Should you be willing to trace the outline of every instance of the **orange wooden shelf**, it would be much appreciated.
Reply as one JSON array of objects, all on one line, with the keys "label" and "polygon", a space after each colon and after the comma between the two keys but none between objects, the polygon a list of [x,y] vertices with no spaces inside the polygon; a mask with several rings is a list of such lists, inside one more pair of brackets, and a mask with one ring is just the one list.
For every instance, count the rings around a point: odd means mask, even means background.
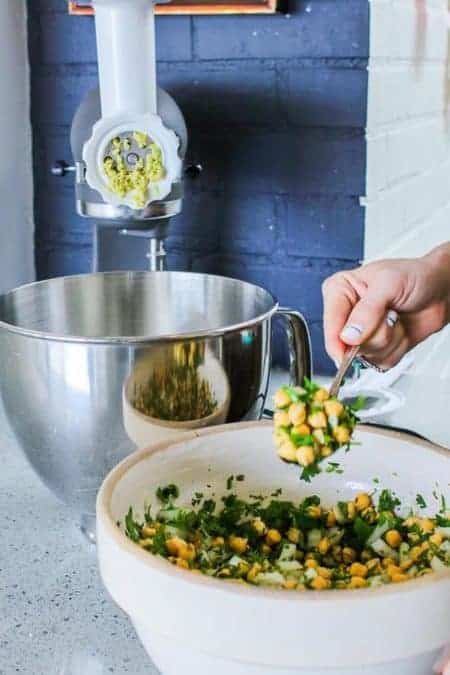
[{"label": "orange wooden shelf", "polygon": [[[220,4],[215,0],[212,2],[205,0],[204,2],[190,3],[186,0],[175,0],[167,4],[156,5],[155,9],[156,15],[214,15],[221,14],[225,15],[240,14],[274,14],[277,10],[277,0],[257,0],[245,3],[229,1],[225,4]],[[81,15],[88,16],[93,15],[94,11],[92,7],[78,3],[74,1],[68,1],[69,14],[74,15]]]}]

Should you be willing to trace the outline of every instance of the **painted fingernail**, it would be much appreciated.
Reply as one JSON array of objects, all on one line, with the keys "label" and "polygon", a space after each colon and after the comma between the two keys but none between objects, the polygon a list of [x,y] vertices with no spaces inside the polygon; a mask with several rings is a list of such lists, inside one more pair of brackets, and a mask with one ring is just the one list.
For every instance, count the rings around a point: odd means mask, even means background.
[{"label": "painted fingernail", "polygon": [[387,312],[386,322],[389,327],[394,327],[398,319],[398,315],[396,311],[394,310],[389,310],[388,314]]},{"label": "painted fingernail", "polygon": [[343,330],[341,334],[341,338],[351,340],[351,341],[356,340],[360,337],[363,332],[363,328],[358,325],[354,324],[348,324]]}]

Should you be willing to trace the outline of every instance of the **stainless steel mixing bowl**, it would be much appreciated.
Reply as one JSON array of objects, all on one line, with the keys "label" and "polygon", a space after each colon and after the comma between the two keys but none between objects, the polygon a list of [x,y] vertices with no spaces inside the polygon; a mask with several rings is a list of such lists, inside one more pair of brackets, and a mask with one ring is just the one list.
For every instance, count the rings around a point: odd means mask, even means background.
[{"label": "stainless steel mixing bowl", "polygon": [[310,341],[306,324],[299,313],[279,308],[272,296],[262,288],[240,281],[208,275],[172,272],[114,272],[59,278],[27,285],[0,296],[0,388],[6,415],[17,438],[33,467],[52,491],[81,516],[82,528],[88,536],[94,537],[96,492],[107,472],[138,445],[188,429],[226,422],[259,419],[263,413],[268,386],[271,356],[271,324],[274,314],[282,316],[288,332],[292,382],[297,383],[311,374]]}]

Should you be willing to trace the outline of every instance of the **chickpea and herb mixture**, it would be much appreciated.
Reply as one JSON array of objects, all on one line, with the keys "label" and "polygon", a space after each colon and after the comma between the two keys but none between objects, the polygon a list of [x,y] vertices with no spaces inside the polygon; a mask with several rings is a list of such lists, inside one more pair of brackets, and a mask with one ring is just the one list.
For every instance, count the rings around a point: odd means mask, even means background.
[{"label": "chickpea and herb mixture", "polygon": [[450,514],[443,498],[441,512],[434,517],[421,517],[411,514],[404,517],[399,514],[400,501],[388,490],[381,491],[376,506],[371,494],[361,493],[351,500],[339,502],[332,508],[323,507],[318,496],[311,496],[298,503],[280,499],[281,489],[274,492],[268,500],[255,494],[244,500],[231,493],[234,480],[242,481],[246,478],[241,475],[227,479],[228,492],[220,504],[195,492],[191,508],[181,508],[175,503],[180,493],[175,485],[158,488],[157,495],[160,505],[155,509],[147,505],[142,522],[135,517],[131,507],[125,519],[125,532],[130,539],[150,553],[166,559],[176,566],[212,577],[260,586],[299,591],[335,589],[356,589],[406,581],[450,568]]},{"label": "chickpea and herb mixture", "polygon": [[[110,153],[104,158],[103,168],[108,181],[108,187],[111,192],[123,198],[131,192],[135,208],[143,208],[148,200],[150,184],[160,182],[165,176],[165,172],[161,148],[150,140],[146,133],[136,131],[127,138],[116,137],[111,141]],[[148,152],[145,158],[139,156],[139,152],[134,151],[135,146],[138,151],[144,150]],[[135,161],[130,167],[130,158]]]},{"label": "chickpea and herb mixture", "polygon": [[310,482],[311,477],[321,472],[319,464],[324,459],[329,457],[340,448],[350,449],[352,433],[358,420],[356,413],[364,406],[364,399],[358,399],[354,405],[345,405],[334,397],[330,397],[329,392],[305,378],[303,387],[281,387],[276,393],[274,399],[276,410],[274,416],[274,439],[279,457],[286,462],[297,463],[303,467],[301,479]]}]

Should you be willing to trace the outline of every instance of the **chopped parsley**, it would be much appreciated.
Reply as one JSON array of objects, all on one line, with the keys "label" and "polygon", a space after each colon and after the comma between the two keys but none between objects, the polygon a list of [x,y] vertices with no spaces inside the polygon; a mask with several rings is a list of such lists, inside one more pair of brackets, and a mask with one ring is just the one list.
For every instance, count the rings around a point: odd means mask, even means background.
[{"label": "chopped parsley", "polygon": [[400,501],[392,492],[387,489],[383,489],[380,495],[378,503],[378,507],[380,511],[394,511],[396,507],[400,506]]},{"label": "chopped parsley", "polygon": [[313,477],[318,475],[322,472],[321,471],[320,467],[316,464],[311,464],[311,465],[304,467],[300,476],[300,480],[302,480],[308,483],[310,483]]},{"label": "chopped parsley", "polygon": [[424,498],[421,494],[417,494],[416,497],[416,502],[418,506],[422,509],[426,508],[427,506],[426,502]]},{"label": "chopped parsley", "polygon": [[159,487],[157,490],[156,495],[160,502],[166,504],[173,500],[176,500],[179,496],[179,490],[177,486],[173,484],[170,484],[164,487]]}]

